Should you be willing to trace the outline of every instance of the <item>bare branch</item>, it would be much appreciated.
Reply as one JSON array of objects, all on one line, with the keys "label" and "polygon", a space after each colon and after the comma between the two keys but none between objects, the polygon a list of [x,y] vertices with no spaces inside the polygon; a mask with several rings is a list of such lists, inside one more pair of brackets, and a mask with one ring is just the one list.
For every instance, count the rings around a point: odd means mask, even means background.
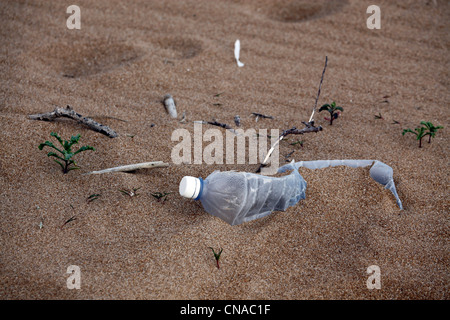
[{"label": "bare branch", "polygon": [[256,172],[260,172],[262,167],[266,166],[266,164],[270,156],[273,152],[275,148],[279,143],[280,141],[290,134],[302,134],[316,132],[316,133],[323,130],[321,126],[317,127],[315,127],[313,122],[302,122],[305,126],[305,128],[300,130],[295,127],[283,131],[279,138],[274,144],[268,152],[264,160],[260,165]]},{"label": "bare branch", "polygon": [[270,116],[259,113],[252,112],[252,115],[256,116],[257,118],[261,117],[262,118],[274,119],[274,117],[272,116]]},{"label": "bare branch", "polygon": [[95,131],[99,132],[110,137],[110,138],[114,138],[118,136],[116,132],[107,126],[101,124],[88,117],[84,117],[80,114],[76,112],[68,105],[67,108],[55,107],[54,111],[46,113],[29,115],[29,119],[34,120],[48,121],[52,121],[60,117],[64,117],[72,119],[87,126],[91,129]]},{"label": "bare branch", "polygon": [[306,126],[306,127],[302,129],[298,129],[295,127],[292,128],[284,131],[283,132],[280,137],[281,137],[280,141],[281,139],[290,134],[302,134],[314,132],[318,132],[323,130],[322,126],[316,127],[308,123],[303,122]]},{"label": "bare branch", "polygon": [[237,134],[236,130],[232,128],[232,127],[227,124],[218,122],[213,119],[215,121],[194,121],[194,123],[208,124],[221,127],[222,128],[229,130],[235,134],[237,135]]},{"label": "bare branch", "polygon": [[318,93],[316,97],[315,103],[312,114],[311,115],[309,121],[310,123],[313,122],[314,113],[315,113],[317,105],[318,100],[321,92],[321,88],[325,72],[327,65],[328,59],[326,55],[325,64],[321,78],[320,84],[319,86]]},{"label": "bare branch", "polygon": [[209,122],[205,122],[208,124],[217,126],[227,129],[233,129],[232,127],[227,124],[216,122],[218,121],[207,121]]},{"label": "bare branch", "polygon": [[134,171],[140,169],[144,169],[162,167],[167,167],[170,165],[167,163],[162,162],[164,161],[157,161],[153,162],[149,162],[122,166],[106,169],[98,171],[94,171],[87,173],[86,174],[86,175],[95,174],[100,174],[114,172],[127,172]]}]

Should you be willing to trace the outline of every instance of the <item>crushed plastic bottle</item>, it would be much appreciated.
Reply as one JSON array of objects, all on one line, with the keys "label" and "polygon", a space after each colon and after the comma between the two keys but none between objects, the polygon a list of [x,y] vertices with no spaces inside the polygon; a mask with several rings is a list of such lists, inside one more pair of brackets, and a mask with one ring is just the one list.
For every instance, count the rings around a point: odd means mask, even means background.
[{"label": "crushed plastic bottle", "polygon": [[181,196],[196,200],[200,200],[206,212],[222,219],[231,225],[236,225],[266,216],[275,211],[284,211],[289,207],[296,205],[300,200],[305,199],[307,183],[299,173],[297,168],[304,167],[311,169],[317,169],[342,165],[353,167],[364,167],[372,165],[370,172],[371,177],[377,182],[383,185],[393,193],[397,201],[398,206],[403,209],[402,204],[397,194],[395,187],[392,168],[383,163],[376,160],[320,160],[316,161],[308,161],[292,162],[279,168],[277,172],[282,173],[292,169],[291,174],[281,177],[270,177],[252,173],[231,171],[222,172],[214,171],[205,179],[186,176],[180,181],[179,190]]},{"label": "crushed plastic bottle", "polygon": [[205,179],[188,176],[184,177],[181,182],[179,188],[180,195],[191,199],[200,200],[206,212],[222,219],[231,225],[236,225],[245,222],[264,217],[274,211],[284,211],[289,207],[298,203],[298,201],[305,198],[306,182],[296,169],[291,174],[281,177],[270,177],[252,173],[229,171],[224,172],[216,171],[212,173]]},{"label": "crushed plastic bottle", "polygon": [[303,167],[310,169],[320,169],[328,167],[341,166],[341,165],[355,168],[360,167],[366,167],[372,165],[372,166],[369,172],[370,176],[377,182],[383,185],[386,189],[390,190],[396,199],[398,207],[403,210],[402,203],[398,195],[396,190],[395,185],[393,178],[393,169],[389,166],[377,160],[317,160],[315,161],[307,161],[293,162],[279,168],[277,172],[284,172],[293,169],[298,170],[298,168]]}]

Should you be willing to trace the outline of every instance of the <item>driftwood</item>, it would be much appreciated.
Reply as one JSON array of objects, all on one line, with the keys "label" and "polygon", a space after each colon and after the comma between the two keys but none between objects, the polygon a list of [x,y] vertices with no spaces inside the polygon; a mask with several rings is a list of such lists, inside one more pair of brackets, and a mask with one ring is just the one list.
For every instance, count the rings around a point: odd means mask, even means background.
[{"label": "driftwood", "polygon": [[170,165],[167,163],[162,162],[164,161],[157,161],[153,162],[149,162],[122,166],[106,169],[98,171],[91,171],[93,172],[86,173],[86,175],[95,174],[99,174],[115,172],[129,172],[134,171],[140,169],[145,169],[161,167],[167,167]]},{"label": "driftwood", "polygon": [[110,138],[114,138],[118,136],[116,132],[107,126],[101,124],[88,117],[84,117],[80,114],[76,112],[69,106],[65,108],[57,107],[51,112],[46,113],[29,115],[29,119],[34,120],[48,121],[52,121],[60,117],[64,117],[72,119],[87,126],[91,129],[95,131],[99,132],[110,137]]}]

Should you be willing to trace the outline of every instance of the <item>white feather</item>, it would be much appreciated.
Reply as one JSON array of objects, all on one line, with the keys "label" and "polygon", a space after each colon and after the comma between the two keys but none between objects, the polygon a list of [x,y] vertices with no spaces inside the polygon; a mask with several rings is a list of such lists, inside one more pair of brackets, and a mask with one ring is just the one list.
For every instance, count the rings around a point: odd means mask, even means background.
[{"label": "white feather", "polygon": [[235,47],[234,52],[238,67],[243,67],[244,65],[245,64],[239,61],[240,51],[240,40],[236,40],[235,45]]}]

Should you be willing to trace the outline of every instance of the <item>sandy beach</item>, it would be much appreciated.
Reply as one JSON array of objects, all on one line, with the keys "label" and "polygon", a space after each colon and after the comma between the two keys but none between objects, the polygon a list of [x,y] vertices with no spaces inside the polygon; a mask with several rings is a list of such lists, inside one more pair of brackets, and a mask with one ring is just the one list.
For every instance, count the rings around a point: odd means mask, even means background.
[{"label": "sandy beach", "polygon": [[[449,140],[450,2],[439,0],[377,1],[381,11],[381,29],[368,29],[366,8],[373,3],[353,0],[327,1],[317,0],[143,1],[31,1],[20,0],[0,2],[0,191],[0,299],[144,299],[155,300],[196,299],[203,300],[402,299],[449,299]],[[205,212],[200,202],[180,197],[178,190],[181,179],[186,175],[205,178],[215,170],[255,172],[259,164],[173,163],[172,151],[178,142],[171,139],[173,131],[183,128],[194,134],[194,121],[217,121],[235,128],[234,117],[240,115],[242,129],[278,129],[303,128],[313,109],[326,57],[328,62],[317,107],[334,101],[344,110],[331,126],[323,112],[315,114],[315,125],[324,127],[321,132],[290,136],[279,145],[279,162],[336,159],[374,159],[393,167],[396,189],[405,209],[400,211],[392,194],[370,178],[368,168],[333,167],[318,170],[298,169],[307,183],[306,198],[284,212],[275,212],[261,219],[233,226]],[[49,133],[57,132],[64,140],[81,133],[79,146],[90,145],[97,150],[78,153],[75,157],[80,168],[66,173],[37,146],[47,140],[58,143]],[[117,131],[118,137],[110,138],[70,119],[32,121],[29,116],[69,105],[77,112]],[[162,160],[170,166],[125,173],[90,175],[86,173],[122,165]],[[412,134],[401,135],[404,129],[418,127],[422,120],[443,126],[429,144],[426,136],[421,149]],[[74,3],[81,9],[81,29],[68,29],[66,8]],[[369,289],[367,268],[374,265],[380,268],[381,289]],[[81,289],[68,289],[69,266],[79,266]],[[168,115],[161,100],[168,93],[175,98],[178,116],[175,120]],[[240,60],[245,66],[238,67],[234,54],[235,40],[241,40]],[[211,248],[223,250],[218,269]],[[120,191],[135,188],[138,195],[131,197]],[[160,202],[151,194],[170,193]],[[216,127],[225,135],[226,129],[204,124],[202,131]],[[253,112],[274,117],[256,119]],[[98,199],[87,201],[92,194],[99,194]]]}]

